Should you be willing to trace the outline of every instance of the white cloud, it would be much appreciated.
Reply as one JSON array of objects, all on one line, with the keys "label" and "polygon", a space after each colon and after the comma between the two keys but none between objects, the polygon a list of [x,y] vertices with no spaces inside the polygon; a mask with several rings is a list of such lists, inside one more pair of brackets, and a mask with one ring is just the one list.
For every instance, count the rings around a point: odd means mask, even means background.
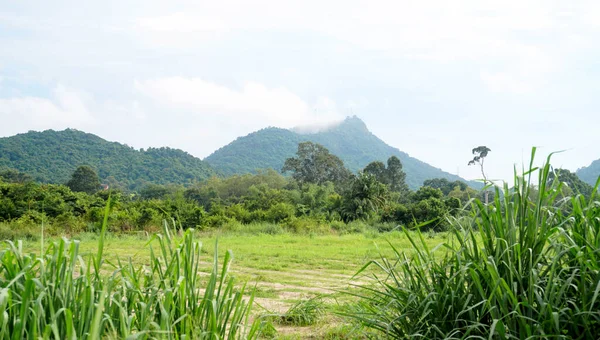
[{"label": "white cloud", "polygon": [[498,72],[493,72],[483,71],[480,76],[483,82],[491,91],[498,92],[504,92],[520,94],[524,94],[529,93],[533,90],[531,86],[525,81],[523,79],[519,79],[512,74],[508,73]]},{"label": "white cloud", "polygon": [[197,116],[220,116],[232,124],[246,124],[264,126],[271,125],[281,127],[291,127],[304,124],[334,121],[341,118],[333,101],[325,97],[321,97],[313,107],[293,93],[284,88],[268,88],[260,83],[248,82],[238,89],[234,89],[198,78],[170,77],[135,82],[135,87],[141,94],[173,109],[191,112]]},{"label": "white cloud", "polygon": [[198,40],[212,39],[216,39],[220,37],[229,30],[225,23],[217,18],[206,16],[195,16],[180,12],[154,17],[144,17],[136,19],[135,32],[146,33],[136,35],[141,39],[153,45],[164,47],[175,47],[179,46],[188,47],[193,44]]},{"label": "white cloud", "polygon": [[[492,176],[494,167],[507,168],[534,144],[545,145],[549,151],[568,147],[586,152],[569,152],[569,164],[583,165],[598,157],[593,148],[599,141],[594,129],[598,124],[596,87],[600,8],[598,1],[522,0],[477,0],[451,1],[427,0],[324,0],[286,1],[276,0],[168,1],[85,1],[75,6],[64,0],[49,4],[25,3],[16,7],[0,4],[1,46],[11,46],[0,50],[0,65],[4,79],[0,88],[0,121],[0,135],[4,136],[33,129],[74,127],[139,147],[169,145],[202,157],[239,136],[269,125],[288,127],[313,123],[321,127],[346,115],[356,114],[364,118],[375,134],[412,155],[453,172],[463,164],[473,146],[484,143],[494,150],[489,162]],[[537,127],[506,142],[505,131],[512,131],[514,124]],[[459,171],[466,176],[480,177],[472,167]],[[52,87],[57,82],[85,90],[93,96],[63,86]]]},{"label": "white cloud", "polygon": [[135,28],[136,35],[145,41],[149,41],[159,47],[180,47],[188,49],[206,39],[222,38],[231,33],[250,32],[311,32],[352,44],[362,49],[391,53],[399,57],[416,59],[439,63],[468,62],[480,67],[480,72],[488,74],[504,74],[520,81],[521,86],[533,89],[543,83],[546,76],[554,71],[562,61],[552,44],[548,45],[541,39],[527,40],[529,36],[552,36],[554,40],[571,39],[568,31],[563,28],[575,24],[576,18],[569,14],[574,6],[578,11],[594,5],[565,6],[561,2],[536,0],[527,1],[510,0],[500,3],[484,0],[470,0],[458,2],[430,0],[418,1],[362,0],[336,1],[325,1],[310,0],[299,2],[260,0],[250,2],[242,0],[225,0],[217,2],[202,2],[192,5],[184,12],[166,12],[162,8],[159,15],[138,18]]},{"label": "white cloud", "polygon": [[508,40],[513,32],[537,32],[554,28],[557,22],[553,4],[547,1],[526,1],[514,0],[504,1],[501,6],[491,1],[474,0],[457,2],[447,2],[432,0],[417,1],[363,0],[337,1],[325,1],[310,0],[299,2],[260,0],[250,2],[243,0],[225,0],[214,3],[201,2],[183,12],[164,13],[162,8],[159,15],[142,17],[137,20],[136,29],[151,35],[161,32],[170,32],[175,40],[182,33],[196,32],[202,34],[209,32],[213,34],[237,31],[310,31],[337,38],[366,48],[381,49],[396,49],[416,54],[424,53],[433,58],[474,58],[490,51],[483,49],[499,39]]},{"label": "white cloud", "polygon": [[26,96],[0,99],[0,120],[11,123],[2,125],[0,133],[6,135],[23,132],[22,126],[28,126],[28,129],[58,129],[67,127],[82,128],[92,125],[95,121],[95,119],[90,111],[86,102],[90,100],[86,94],[68,88],[62,85],[57,85],[52,92],[51,99],[32,96]]},{"label": "white cloud", "polygon": [[138,28],[158,32],[189,33],[194,32],[214,32],[227,30],[227,27],[219,20],[208,17],[194,17],[182,12],[178,12],[171,14],[162,16],[145,18],[139,18],[137,21]]}]

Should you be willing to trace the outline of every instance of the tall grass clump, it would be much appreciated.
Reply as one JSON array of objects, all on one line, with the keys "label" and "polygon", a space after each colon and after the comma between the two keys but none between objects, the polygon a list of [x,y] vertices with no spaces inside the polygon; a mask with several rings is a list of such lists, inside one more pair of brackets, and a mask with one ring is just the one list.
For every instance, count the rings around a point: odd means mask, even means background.
[{"label": "tall grass clump", "polygon": [[24,253],[21,241],[7,241],[7,247],[0,252],[0,339],[196,339],[221,339],[250,338],[257,334],[257,326],[250,327],[248,319],[253,297],[244,298],[245,288],[236,289],[232,278],[228,274],[232,254],[227,252],[220,269],[215,249],[212,271],[206,279],[199,275],[201,244],[193,239],[193,230],[187,230],[180,239],[172,235],[166,223],[162,234],[158,234],[149,242],[150,262],[143,266],[134,266],[131,260],[110,264],[103,253],[106,228],[106,218],[99,238],[97,253],[87,256],[80,254],[79,242],[65,239],[51,243],[40,256]]},{"label": "tall grass clump", "polygon": [[[522,177],[515,174],[515,187],[509,188],[505,183],[502,194],[497,188],[494,201],[487,205],[478,200],[473,200],[471,214],[468,218],[450,219],[452,239],[434,249],[430,249],[421,234],[405,233],[412,244],[412,254],[408,255],[394,248],[394,259],[383,258],[367,264],[361,271],[374,265],[378,268],[375,285],[363,286],[359,304],[345,314],[381,335],[396,338],[453,339],[598,339],[600,331],[600,204],[594,195],[587,199],[581,195],[563,196],[563,183],[548,180],[551,170],[548,157],[546,165],[540,168],[533,168],[534,148],[530,168]],[[531,186],[532,176],[535,172],[539,176],[537,186]]]},{"label": "tall grass clump", "polygon": [[284,314],[280,315],[278,322],[285,325],[304,326],[315,325],[325,313],[325,307],[323,299],[320,295],[307,300],[300,300],[290,307]]}]

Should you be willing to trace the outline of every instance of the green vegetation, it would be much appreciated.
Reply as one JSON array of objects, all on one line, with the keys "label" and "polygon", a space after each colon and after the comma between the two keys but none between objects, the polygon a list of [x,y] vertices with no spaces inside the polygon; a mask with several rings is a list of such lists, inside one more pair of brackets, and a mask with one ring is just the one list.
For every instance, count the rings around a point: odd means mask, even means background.
[{"label": "green vegetation", "polygon": [[[447,213],[454,215],[462,214],[460,207],[465,205],[473,191],[464,184],[455,181],[456,187],[445,196],[439,189],[424,187],[413,193],[406,189],[402,165],[396,157],[390,157],[387,168],[381,168],[382,173],[372,174],[366,170],[356,176],[350,173],[339,159],[328,152],[323,146],[303,142],[299,145],[298,158],[288,158],[288,169],[293,172],[292,178],[286,178],[273,170],[226,178],[213,177],[189,186],[149,184],[135,194],[110,190],[97,191],[98,181],[92,168],[83,165],[74,172],[68,185],[44,184],[28,181],[21,183],[0,182],[0,236],[11,239],[37,237],[34,226],[45,222],[49,235],[59,235],[98,230],[109,191],[113,193],[109,216],[111,231],[159,230],[162,220],[174,221],[182,229],[192,228],[209,229],[269,222],[269,233],[277,234],[286,231],[297,233],[362,232],[351,225],[352,221],[362,221],[374,226],[380,231],[389,231],[401,225],[415,226],[427,221],[426,229],[444,230],[447,224],[442,217]],[[24,179],[28,177],[9,171],[6,180]],[[435,183],[445,181],[439,178]]]},{"label": "green vegetation", "polygon": [[101,181],[111,187],[130,190],[139,189],[150,183],[159,184],[189,184],[206,179],[215,174],[208,164],[180,150],[167,148],[153,148],[139,151],[119,143],[106,141],[94,135],[70,129],[62,131],[49,130],[42,132],[30,132],[0,139],[0,169],[5,168],[14,169],[32,176],[37,182],[65,184],[78,166],[87,165],[95,169]]},{"label": "green vegetation", "polygon": [[290,307],[284,314],[280,316],[278,321],[282,324],[288,324],[298,326],[307,326],[316,324],[324,315],[325,309],[321,296],[317,296],[307,300],[300,300]]},{"label": "green vegetation", "polygon": [[[246,289],[245,301],[249,301],[250,293],[254,293],[251,316],[254,320],[258,318],[262,325],[261,337],[271,336],[280,339],[290,338],[301,339],[311,336],[315,338],[325,338],[326,334],[332,339],[354,339],[360,336],[360,329],[355,329],[345,320],[332,314],[342,305],[352,303],[352,299],[340,293],[358,282],[364,282],[366,278],[351,278],[367,260],[376,258],[379,253],[378,245],[383,247],[389,239],[402,251],[412,252],[411,245],[406,237],[398,231],[382,234],[367,225],[362,225],[366,232],[342,235],[328,234],[319,235],[284,233],[275,235],[263,233],[258,230],[242,232],[223,229],[194,233],[194,239],[203,241],[198,268],[203,288],[213,268],[213,257],[217,254],[220,268],[228,253],[223,249],[230,249],[234,256],[229,266],[228,277],[234,278],[236,287],[240,292],[245,284],[253,289]],[[103,255],[104,263],[102,272],[110,276],[115,269],[111,264],[131,261],[134,268],[149,267],[151,263],[149,245],[156,255],[162,253],[159,241],[144,233],[124,234],[107,232],[104,242]],[[98,233],[81,233],[76,236],[80,256],[85,259],[97,253]],[[282,316],[287,314],[291,309],[296,311],[307,318],[317,315],[312,325],[298,326],[282,321]],[[22,247],[24,253],[40,253],[40,242],[24,241]],[[447,233],[435,233],[425,239],[432,248],[445,240]],[[314,299],[319,313],[313,313],[310,304],[306,308],[292,309],[293,305]],[[392,252],[384,247],[380,249],[387,256],[391,256]],[[50,244],[61,239],[52,237]],[[177,233],[172,233],[171,237],[178,240]],[[219,251],[215,248],[217,239]],[[268,326],[271,322],[270,334]]]},{"label": "green vegetation", "polygon": [[[403,152],[388,145],[369,131],[364,123],[356,116],[348,118],[338,126],[316,133],[304,133],[276,128],[267,128],[239,138],[228,145],[216,151],[205,160],[226,177],[236,174],[254,173],[258,169],[274,169],[279,171],[284,165],[285,160],[294,156],[299,143],[308,141],[324,146],[333,154],[340,158],[352,172],[357,172],[372,162],[377,161],[383,162],[391,156],[396,156],[401,162],[406,175],[406,184],[413,190],[418,189],[425,180],[435,178],[445,178],[451,181],[465,181],[457,176],[442,171],[414,158]],[[471,187],[480,188],[482,184],[475,182],[468,182]]]},{"label": "green vegetation", "polygon": [[328,150],[321,145],[308,142],[303,142],[298,144],[297,157],[288,158],[285,162],[281,172],[292,172],[292,178],[297,181],[299,185],[308,184],[313,184],[322,185],[329,182],[339,185],[349,180],[352,175],[345,167],[341,159],[334,155],[330,154]]},{"label": "green vegetation", "polygon": [[400,160],[395,156],[391,156],[387,161],[387,169],[383,162],[377,161],[369,163],[363,170],[364,173],[374,175],[377,181],[388,186],[389,190],[393,192],[404,193],[409,191],[406,181],[406,175],[403,170],[403,166]]},{"label": "green vegetation", "polygon": [[360,295],[361,303],[345,313],[380,334],[394,338],[454,338],[525,339],[537,338],[596,339],[600,320],[600,213],[594,194],[587,200],[582,194],[561,200],[564,195],[560,175],[550,182],[551,166],[547,164],[539,170],[539,180],[536,191],[532,192],[531,177],[536,168],[515,179],[515,188],[504,187],[504,195],[497,191],[494,201],[487,205],[478,200],[474,200],[471,216],[451,219],[453,237],[441,247],[431,248],[419,233],[416,237],[405,231],[415,251],[411,256],[392,246],[395,255],[391,258],[385,256],[364,268],[377,267],[384,275],[379,275],[375,287],[367,285]]},{"label": "green vegetation", "polygon": [[158,252],[148,246],[150,264],[142,267],[134,265],[131,261],[107,262],[103,253],[107,222],[105,218],[97,247],[97,254],[81,255],[79,241],[60,240],[52,243],[40,256],[25,253],[21,242],[16,244],[9,241],[7,248],[0,252],[0,339],[82,339],[126,338],[147,339],[161,338],[178,339],[251,338],[257,335],[259,324],[250,327],[248,321],[253,298],[244,299],[244,287],[237,289],[228,273],[232,253],[226,253],[220,271],[216,251],[208,279],[203,279],[198,270],[201,259],[201,245],[193,239],[193,230],[187,230],[181,239],[174,238],[166,226],[163,233],[155,236],[153,243],[158,244]]},{"label": "green vegetation", "polygon": [[[574,194],[580,194],[589,199],[594,191],[594,187],[592,185],[596,185],[594,181],[591,185],[587,183],[583,181],[575,174],[566,169],[554,169],[554,171],[549,174],[549,181],[553,182],[556,176],[559,182],[563,182],[565,186],[565,195],[570,196]],[[597,176],[596,179],[600,178],[600,176]]]},{"label": "green vegetation", "polygon": [[66,184],[73,192],[84,192],[90,194],[92,194],[98,191],[100,187],[100,182],[98,176],[92,168],[84,165],[85,166],[80,166],[76,169],[71,178]]},{"label": "green vegetation", "polygon": [[[371,160],[355,173],[323,145],[301,140],[282,166],[289,178],[271,169],[227,177],[199,177],[178,182],[128,180],[122,190],[101,190],[95,165],[78,164],[60,185],[40,182],[39,172],[26,173],[7,168],[0,170],[0,238],[9,240],[0,255],[0,339],[41,338],[241,338],[353,338],[383,337],[404,338],[592,338],[600,324],[600,215],[596,190],[565,169],[552,169],[549,164],[540,169],[537,186],[530,183],[535,168],[516,178],[514,187],[495,188],[491,195],[473,190],[467,183],[445,177],[427,179],[415,192],[408,184],[408,166],[392,152],[380,160]],[[368,132],[362,122],[351,119],[325,133]],[[472,164],[479,164],[486,183],[483,161],[490,150],[486,147],[475,148]],[[216,239],[237,253],[236,270],[230,270],[232,253],[219,254]],[[81,136],[80,132],[42,133]],[[197,235],[209,242],[203,248],[196,239]],[[378,241],[389,243],[390,247],[377,248]],[[204,255],[213,256],[213,262],[201,261]],[[256,285],[250,294],[245,282]],[[172,223],[175,234],[163,222]]]}]

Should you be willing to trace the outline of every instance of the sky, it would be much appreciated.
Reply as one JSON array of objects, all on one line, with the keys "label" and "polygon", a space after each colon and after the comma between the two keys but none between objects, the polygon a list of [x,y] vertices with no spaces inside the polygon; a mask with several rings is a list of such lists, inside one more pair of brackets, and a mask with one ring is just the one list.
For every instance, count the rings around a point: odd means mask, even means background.
[{"label": "sky", "polygon": [[373,133],[391,145],[434,166],[469,179],[482,178],[477,167],[467,166],[473,147],[486,144],[491,150],[484,165],[489,178],[510,180],[514,167],[528,161],[532,146],[537,146],[539,161],[551,152],[565,150],[553,157],[553,166],[576,170],[600,158],[600,43],[600,1],[513,0],[495,1],[480,0],[452,1],[313,0],[125,1],[52,1],[4,0],[0,4],[0,138],[33,130],[75,128],[138,148],[167,146],[182,149],[202,159],[240,136],[268,126],[287,128],[302,125],[326,126],[353,114],[361,118]]}]

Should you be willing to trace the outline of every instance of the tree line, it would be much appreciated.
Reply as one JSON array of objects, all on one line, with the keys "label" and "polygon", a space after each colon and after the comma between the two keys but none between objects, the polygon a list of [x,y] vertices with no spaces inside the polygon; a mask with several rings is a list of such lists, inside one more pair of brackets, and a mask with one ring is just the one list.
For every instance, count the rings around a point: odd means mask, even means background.
[{"label": "tree line", "polygon": [[349,225],[356,221],[378,226],[381,231],[392,229],[399,225],[437,230],[444,230],[446,214],[458,214],[469,199],[481,194],[459,181],[452,182],[442,178],[426,180],[418,191],[409,191],[400,159],[392,155],[386,162],[372,162],[356,175],[349,171],[341,160],[319,144],[305,142],[299,144],[296,156],[286,160],[281,174],[273,170],[260,171],[256,174],[236,175],[225,178],[213,177],[187,187],[170,184],[149,184],[135,192],[102,189],[96,172],[89,166],[81,166],[74,171],[69,181],[63,185],[37,183],[25,174],[12,170],[0,172],[0,220],[5,229],[16,232],[44,223],[57,233],[68,232],[95,231],[102,217],[107,198],[111,195],[111,212],[109,218],[111,228],[116,231],[139,230],[158,228],[165,219],[175,221],[181,228],[217,228],[230,224],[273,223],[291,231],[307,231],[316,227],[349,230]]}]

